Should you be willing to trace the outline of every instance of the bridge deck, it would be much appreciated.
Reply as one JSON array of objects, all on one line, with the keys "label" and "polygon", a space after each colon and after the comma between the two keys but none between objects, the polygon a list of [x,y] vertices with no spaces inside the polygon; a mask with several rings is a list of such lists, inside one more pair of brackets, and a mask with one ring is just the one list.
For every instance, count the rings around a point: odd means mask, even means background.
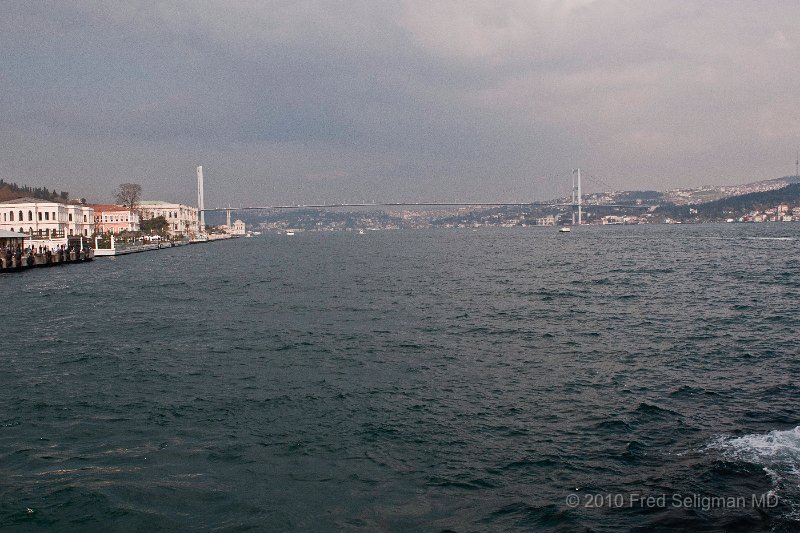
[{"label": "bridge deck", "polygon": [[263,210],[296,209],[325,209],[353,207],[365,208],[370,207],[501,207],[505,206],[514,207],[528,206],[533,207],[567,207],[580,208],[597,207],[622,208],[650,208],[655,206],[651,204],[605,204],[583,203],[579,204],[567,203],[533,202],[515,203],[501,202],[399,202],[397,203],[354,203],[332,204],[284,205],[262,206],[230,207],[205,208],[200,211],[207,212],[216,211]]}]

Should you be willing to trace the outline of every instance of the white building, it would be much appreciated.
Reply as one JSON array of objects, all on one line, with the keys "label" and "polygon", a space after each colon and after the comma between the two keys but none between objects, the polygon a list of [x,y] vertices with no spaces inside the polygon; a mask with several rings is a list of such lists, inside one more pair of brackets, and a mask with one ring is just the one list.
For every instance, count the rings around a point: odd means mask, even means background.
[{"label": "white building", "polygon": [[604,225],[620,225],[625,223],[625,217],[621,216],[613,215],[609,215],[601,218],[601,223]]},{"label": "white building", "polygon": [[233,222],[233,224],[226,230],[232,235],[242,236],[246,234],[246,227],[245,223],[241,220],[238,219]]},{"label": "white building", "polygon": [[0,229],[49,238],[64,238],[74,236],[82,236],[87,237],[93,234],[95,230],[94,219],[94,210],[89,206],[81,204],[68,204],[31,198],[20,198],[0,203]]},{"label": "white building", "polygon": [[142,222],[163,216],[168,224],[168,231],[171,236],[179,236],[183,235],[194,236],[199,235],[198,209],[194,207],[182,204],[159,201],[143,201],[138,204],[141,215]]}]

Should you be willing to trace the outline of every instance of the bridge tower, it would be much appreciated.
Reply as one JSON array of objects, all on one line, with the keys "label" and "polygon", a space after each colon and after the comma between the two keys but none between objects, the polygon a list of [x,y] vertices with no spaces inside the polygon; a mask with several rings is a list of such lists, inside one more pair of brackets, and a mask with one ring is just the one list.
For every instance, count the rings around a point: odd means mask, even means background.
[{"label": "bridge tower", "polygon": [[577,207],[577,224],[582,225],[582,201],[581,178],[581,169],[577,168],[572,170],[573,187],[572,192],[572,198],[573,224],[575,224],[575,213]]},{"label": "bridge tower", "polygon": [[197,166],[197,200],[199,219],[199,233],[205,233],[204,210],[204,195],[203,172],[203,166]]}]

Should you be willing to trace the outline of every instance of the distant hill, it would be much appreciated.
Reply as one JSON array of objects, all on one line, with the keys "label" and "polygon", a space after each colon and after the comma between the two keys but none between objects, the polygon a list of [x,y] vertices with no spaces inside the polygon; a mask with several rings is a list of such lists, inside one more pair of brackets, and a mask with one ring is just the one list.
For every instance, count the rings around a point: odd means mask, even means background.
[{"label": "distant hill", "polygon": [[[663,205],[658,211],[664,215],[679,219],[697,218],[701,220],[719,220],[727,218],[735,218],[756,210],[762,211],[779,205],[783,203],[793,206],[800,205],[800,179],[791,176],[795,182],[780,188],[729,197],[709,202],[692,205]],[[697,211],[696,215],[691,213],[690,208]]]},{"label": "distant hill", "polygon": [[771,180],[765,180],[765,183],[776,182],[782,182],[787,184],[791,184],[800,183],[800,176],[794,175],[796,176],[785,176],[780,178],[776,178]]},{"label": "distant hill", "polygon": [[64,191],[58,192],[54,190],[51,191],[44,187],[40,187],[20,186],[15,183],[10,183],[0,179],[0,202],[26,197],[31,197],[39,199],[52,201],[67,202],[69,198],[69,193]]},{"label": "distant hill", "polygon": [[764,210],[781,204],[798,205],[800,201],[800,182],[797,181],[782,188],[726,198],[698,206],[698,213],[707,218],[722,218],[727,215],[741,215],[754,210]]}]

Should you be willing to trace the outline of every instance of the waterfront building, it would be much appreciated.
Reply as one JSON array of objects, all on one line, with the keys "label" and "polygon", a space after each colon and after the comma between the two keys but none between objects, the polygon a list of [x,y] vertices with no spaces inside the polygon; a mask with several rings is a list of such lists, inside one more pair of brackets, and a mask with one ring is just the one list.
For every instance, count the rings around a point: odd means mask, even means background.
[{"label": "waterfront building", "polygon": [[626,223],[626,220],[624,216],[614,215],[609,215],[601,218],[601,225],[620,225]]},{"label": "waterfront building", "polygon": [[95,228],[97,232],[104,233],[118,233],[126,231],[132,232],[139,231],[140,227],[140,222],[138,213],[124,206],[109,204],[90,204],[94,211]]},{"label": "waterfront building", "polygon": [[163,216],[168,224],[168,231],[171,237],[185,236],[195,236],[199,235],[198,209],[194,207],[183,204],[158,201],[143,201],[139,203],[139,209],[142,221],[149,220]]},{"label": "waterfront building", "polygon": [[24,247],[24,240],[26,236],[25,234],[0,229],[0,251],[7,251]]},{"label": "waterfront building", "polygon": [[236,219],[233,223],[228,229],[228,232],[232,235],[242,236],[246,234],[246,228],[245,224],[242,220]]},{"label": "waterfront building", "polygon": [[89,236],[95,232],[94,217],[94,211],[90,206],[77,203],[63,203],[32,198],[20,198],[0,203],[0,229],[14,232],[23,233],[40,238],[47,238],[60,239],[68,237]]}]

